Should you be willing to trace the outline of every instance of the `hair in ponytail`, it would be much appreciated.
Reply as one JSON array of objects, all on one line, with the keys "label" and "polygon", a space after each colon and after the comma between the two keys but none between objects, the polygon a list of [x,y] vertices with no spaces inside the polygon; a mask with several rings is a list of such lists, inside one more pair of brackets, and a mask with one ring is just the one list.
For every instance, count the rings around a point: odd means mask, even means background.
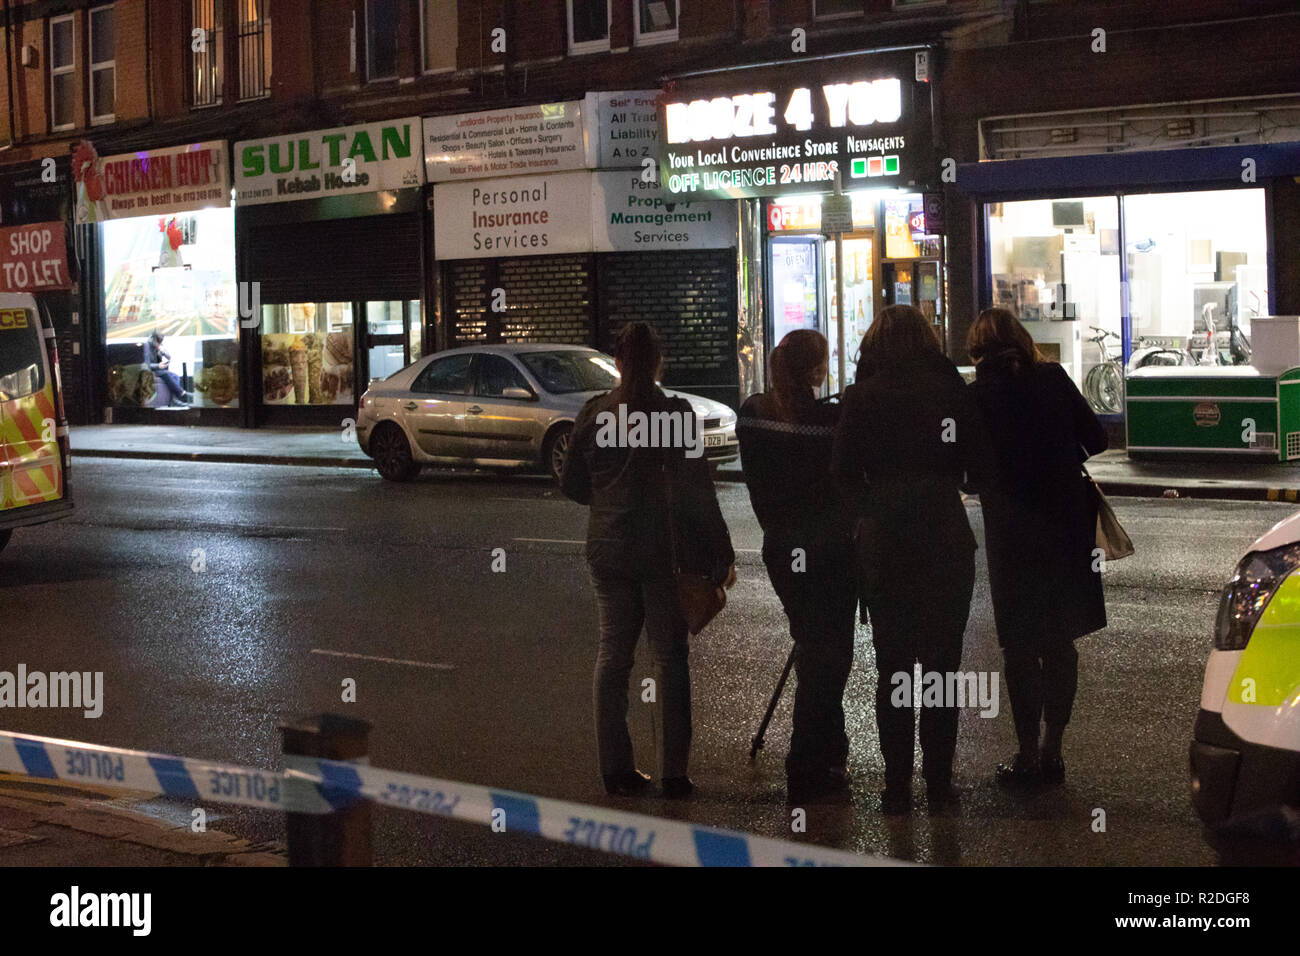
[{"label": "hair in ponytail", "polygon": [[620,387],[629,395],[644,396],[653,390],[663,357],[659,337],[651,326],[642,320],[626,324],[618,335],[614,349],[614,355],[621,369]]},{"label": "hair in ponytail", "polygon": [[822,369],[829,359],[828,341],[818,332],[808,329],[800,329],[787,334],[773,351],[770,359],[771,393],[779,419],[789,422],[797,421],[800,409],[812,398],[811,392],[821,384]]}]

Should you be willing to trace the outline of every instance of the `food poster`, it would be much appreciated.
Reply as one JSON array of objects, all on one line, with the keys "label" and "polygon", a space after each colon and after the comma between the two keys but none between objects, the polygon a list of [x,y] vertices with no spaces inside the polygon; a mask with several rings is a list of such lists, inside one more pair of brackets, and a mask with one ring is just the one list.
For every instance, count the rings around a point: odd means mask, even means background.
[{"label": "food poster", "polygon": [[350,324],[331,332],[271,333],[262,336],[262,358],[263,402],[270,405],[352,404],[354,375],[353,332]]}]

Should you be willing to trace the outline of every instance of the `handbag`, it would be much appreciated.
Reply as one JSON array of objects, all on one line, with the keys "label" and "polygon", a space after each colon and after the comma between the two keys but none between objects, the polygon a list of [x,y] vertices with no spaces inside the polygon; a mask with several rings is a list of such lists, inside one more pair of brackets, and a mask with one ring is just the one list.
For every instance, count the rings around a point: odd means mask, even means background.
[{"label": "handbag", "polygon": [[668,518],[676,594],[679,608],[687,624],[689,635],[694,636],[701,632],[714,617],[726,606],[726,593],[708,575],[682,569],[676,531],[679,515],[675,505],[673,491],[673,480],[669,468],[664,469],[668,508]]},{"label": "handbag", "polygon": [[1133,543],[1120,523],[1108,501],[1095,481],[1084,469],[1084,475],[1090,486],[1097,511],[1095,538],[1096,547],[1101,550],[1107,561],[1112,561],[1133,555],[1135,551]]}]

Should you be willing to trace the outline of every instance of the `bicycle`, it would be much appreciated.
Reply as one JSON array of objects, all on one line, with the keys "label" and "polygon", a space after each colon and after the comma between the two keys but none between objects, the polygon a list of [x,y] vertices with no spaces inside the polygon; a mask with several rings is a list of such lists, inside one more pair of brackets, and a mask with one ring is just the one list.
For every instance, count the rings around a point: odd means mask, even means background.
[{"label": "bicycle", "polygon": [[1103,328],[1094,326],[1090,327],[1099,334],[1087,340],[1097,345],[1101,353],[1101,362],[1090,369],[1085,377],[1083,390],[1085,397],[1095,412],[1099,414],[1116,414],[1122,411],[1123,375],[1120,361],[1112,357],[1106,343],[1108,337],[1120,339],[1119,335]]}]

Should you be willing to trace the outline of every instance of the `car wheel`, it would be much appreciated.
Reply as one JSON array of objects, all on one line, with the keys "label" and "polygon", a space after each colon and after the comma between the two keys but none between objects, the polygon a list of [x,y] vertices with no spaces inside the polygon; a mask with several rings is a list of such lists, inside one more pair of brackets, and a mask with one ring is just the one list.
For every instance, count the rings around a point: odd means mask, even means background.
[{"label": "car wheel", "polygon": [[573,427],[570,422],[556,426],[548,435],[545,444],[543,455],[543,461],[549,472],[556,482],[560,481],[563,472],[564,462],[569,450]]},{"label": "car wheel", "polygon": [[370,451],[379,473],[384,479],[397,482],[409,481],[417,475],[421,466],[413,459],[409,444],[401,428],[391,423],[384,423],[377,427],[371,437]]},{"label": "car wheel", "polygon": [[9,542],[12,536],[12,529],[0,530],[0,551],[3,551],[5,547]]}]

